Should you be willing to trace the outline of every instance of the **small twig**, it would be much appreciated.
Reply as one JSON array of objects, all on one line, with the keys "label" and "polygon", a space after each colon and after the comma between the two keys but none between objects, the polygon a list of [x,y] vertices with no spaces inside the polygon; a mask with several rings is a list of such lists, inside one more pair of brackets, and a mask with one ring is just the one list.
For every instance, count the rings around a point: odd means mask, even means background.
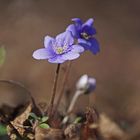
[{"label": "small twig", "polygon": [[12,80],[8,80],[0,79],[0,83],[7,83],[12,84],[19,87],[23,89],[27,92],[31,99],[32,105],[33,103],[33,108],[36,114],[38,115],[42,115],[42,113],[35,101],[35,100],[30,91],[21,83],[17,81]]},{"label": "small twig", "polygon": [[52,90],[52,94],[50,102],[49,111],[47,112],[49,117],[52,115],[53,106],[56,93],[56,91],[58,79],[60,67],[60,64],[58,64],[57,67],[55,74],[54,82]]},{"label": "small twig", "polygon": [[60,104],[62,97],[63,96],[66,84],[66,82],[68,78],[71,66],[71,61],[69,61],[67,67],[66,68],[66,72],[64,73],[64,77],[62,83],[63,81],[62,86],[62,87],[59,93],[58,99],[56,103],[56,112]]}]

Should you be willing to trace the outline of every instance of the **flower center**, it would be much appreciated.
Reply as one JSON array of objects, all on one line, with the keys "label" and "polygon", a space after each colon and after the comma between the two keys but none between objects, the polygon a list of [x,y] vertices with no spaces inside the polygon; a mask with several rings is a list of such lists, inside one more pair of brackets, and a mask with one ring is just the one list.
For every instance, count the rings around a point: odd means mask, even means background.
[{"label": "flower center", "polygon": [[56,51],[57,54],[62,54],[64,52],[64,48],[62,47],[56,47],[55,51]]},{"label": "flower center", "polygon": [[88,35],[86,32],[82,32],[84,33],[81,33],[82,38],[86,39],[87,40],[91,38],[93,36]]}]

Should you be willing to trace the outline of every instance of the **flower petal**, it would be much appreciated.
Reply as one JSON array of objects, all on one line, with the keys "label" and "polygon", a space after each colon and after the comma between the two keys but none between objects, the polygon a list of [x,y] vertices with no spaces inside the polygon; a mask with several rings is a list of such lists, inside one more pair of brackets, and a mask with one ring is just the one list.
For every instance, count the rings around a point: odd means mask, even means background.
[{"label": "flower petal", "polygon": [[94,38],[89,41],[91,42],[90,51],[94,54],[96,54],[100,52],[100,49],[98,41]]},{"label": "flower petal", "polygon": [[33,52],[33,58],[40,60],[41,59],[47,59],[51,57],[54,57],[55,54],[50,51],[49,52],[46,48],[42,48],[40,49],[39,49]]},{"label": "flower petal", "polygon": [[77,59],[80,55],[81,54],[74,52],[70,51],[62,55],[63,59],[66,60],[72,60]]},{"label": "flower petal", "polygon": [[94,19],[92,18],[89,19],[82,25],[93,26]]},{"label": "flower petal", "polygon": [[68,31],[66,31],[65,42],[64,40],[64,45],[72,45],[74,42],[74,37],[72,36],[72,32]]},{"label": "flower petal", "polygon": [[82,48],[83,46],[85,50],[88,50],[90,45],[90,41],[89,43],[87,40],[79,38],[78,40],[78,44],[82,46]]},{"label": "flower petal", "polygon": [[96,79],[94,78],[90,78],[88,79],[89,85],[89,90],[92,91],[96,88]]},{"label": "flower petal", "polygon": [[65,40],[64,36],[65,38],[65,32],[63,33],[61,33],[56,36],[56,40],[55,45],[56,46],[62,47],[64,43],[64,38]]},{"label": "flower petal", "polygon": [[65,62],[66,60],[65,61],[62,57],[62,55],[58,55],[54,57],[47,60],[51,63],[56,63],[60,64]]},{"label": "flower petal", "polygon": [[83,23],[81,19],[79,18],[75,18],[71,20],[74,21],[74,25],[75,25],[77,32],[79,38],[80,36],[80,34],[82,29],[82,25]]},{"label": "flower petal", "polygon": [[83,25],[82,27],[82,31],[81,32],[85,33],[83,32],[87,33],[87,34],[92,36],[92,35],[96,34],[96,29],[95,28],[91,26]]},{"label": "flower petal", "polygon": [[98,54],[96,53],[100,52],[99,44],[97,40],[94,38],[93,38],[89,40],[79,39],[78,38],[78,43],[82,46],[83,46],[85,50],[89,50],[94,54]]},{"label": "flower petal", "polygon": [[74,43],[74,39],[72,35],[71,31],[66,31],[56,36],[56,42],[57,44],[56,45],[61,47],[67,45],[65,46],[69,45],[72,45]]},{"label": "flower petal", "polygon": [[79,37],[79,34],[77,29],[75,25],[73,24],[72,24],[68,26],[66,30],[67,31],[71,31],[73,36],[77,38]]},{"label": "flower petal", "polygon": [[73,45],[70,47],[72,47],[71,51],[76,53],[80,53],[84,52],[85,49],[81,46],[79,45]]},{"label": "flower petal", "polygon": [[75,22],[75,24],[82,25],[83,23],[81,19],[79,18],[74,18],[71,20]]},{"label": "flower petal", "polygon": [[46,36],[44,40],[44,44],[45,48],[49,48],[47,47],[52,46],[52,42],[56,41],[55,40],[55,39],[49,36]]}]

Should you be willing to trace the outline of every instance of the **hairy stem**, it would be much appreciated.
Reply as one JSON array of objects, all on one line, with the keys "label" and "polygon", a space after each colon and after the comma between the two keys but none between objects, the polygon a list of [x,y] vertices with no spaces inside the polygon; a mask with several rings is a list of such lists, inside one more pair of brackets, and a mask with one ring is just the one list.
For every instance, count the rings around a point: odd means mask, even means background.
[{"label": "hairy stem", "polygon": [[49,117],[52,113],[53,106],[54,104],[54,100],[55,98],[57,85],[59,73],[60,68],[60,64],[58,64],[56,69],[55,74],[54,82],[52,90],[52,94],[50,102],[50,107],[49,105],[50,109],[49,107],[49,113],[48,111]]},{"label": "hairy stem", "polygon": [[66,124],[68,122],[70,113],[72,112],[77,101],[79,97],[79,96],[83,94],[83,92],[82,92],[78,90],[78,92],[77,90],[73,97],[70,104],[68,109],[67,112],[67,116],[65,116],[62,122],[62,124]]},{"label": "hairy stem", "polygon": [[69,74],[71,66],[71,61],[69,61],[67,66],[66,69],[63,80],[62,83],[63,81],[62,86],[62,87],[59,93],[58,99],[56,103],[56,111],[57,109],[58,108],[64,93],[65,88],[67,79],[68,79]]}]

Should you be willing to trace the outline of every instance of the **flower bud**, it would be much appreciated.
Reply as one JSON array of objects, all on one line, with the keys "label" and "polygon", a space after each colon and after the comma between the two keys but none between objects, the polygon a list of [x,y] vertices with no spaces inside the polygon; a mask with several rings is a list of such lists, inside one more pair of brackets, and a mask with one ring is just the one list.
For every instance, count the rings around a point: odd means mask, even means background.
[{"label": "flower bud", "polygon": [[96,85],[96,79],[88,76],[87,74],[83,75],[82,75],[78,81],[76,85],[77,90],[83,91],[85,95],[86,94],[87,94],[91,92],[95,89]]}]

